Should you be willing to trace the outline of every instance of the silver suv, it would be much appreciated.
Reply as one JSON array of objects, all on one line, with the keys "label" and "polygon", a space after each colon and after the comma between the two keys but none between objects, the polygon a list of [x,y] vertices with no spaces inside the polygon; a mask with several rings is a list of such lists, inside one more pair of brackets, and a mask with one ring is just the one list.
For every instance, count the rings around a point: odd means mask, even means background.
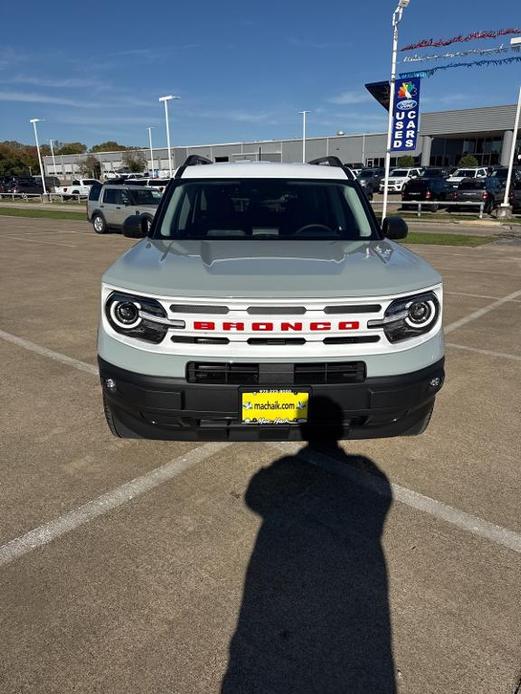
[{"label": "silver suv", "polygon": [[[357,180],[334,156],[306,164],[255,162],[216,164],[193,155],[179,169],[166,190],[149,233],[106,271],[102,280],[98,357],[106,418],[112,433],[122,437],[197,440],[290,440],[330,434],[340,438],[368,438],[420,434],[426,429],[444,377],[441,276],[424,260],[396,242],[407,235],[407,224],[399,217],[387,217],[380,226]],[[135,239],[144,236],[139,217],[131,216],[125,221],[124,234]]]},{"label": "silver suv", "polygon": [[158,205],[161,199],[161,192],[152,188],[140,186],[111,183],[95,186],[90,189],[87,205],[87,219],[92,223],[94,231],[100,235],[110,230],[122,230],[125,222],[129,217],[134,216],[138,217],[145,233],[149,230]]}]

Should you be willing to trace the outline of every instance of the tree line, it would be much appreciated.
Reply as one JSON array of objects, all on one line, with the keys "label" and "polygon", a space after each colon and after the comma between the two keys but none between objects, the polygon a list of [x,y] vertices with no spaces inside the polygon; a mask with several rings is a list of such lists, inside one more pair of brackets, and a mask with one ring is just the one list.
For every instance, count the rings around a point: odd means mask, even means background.
[{"label": "tree line", "polygon": [[[74,154],[89,154],[79,164],[80,173],[84,175],[99,178],[101,174],[101,164],[95,153],[111,151],[120,151],[124,152],[122,159],[124,166],[133,172],[142,172],[146,167],[146,160],[142,153],[135,147],[123,145],[115,141],[108,141],[97,144],[89,148],[81,142],[73,142],[65,143],[54,141],[53,145],[55,156]],[[40,175],[36,145],[28,145],[15,141],[0,142],[0,177],[5,177],[29,175]],[[42,144],[40,150],[42,157],[51,155],[50,145]]]}]

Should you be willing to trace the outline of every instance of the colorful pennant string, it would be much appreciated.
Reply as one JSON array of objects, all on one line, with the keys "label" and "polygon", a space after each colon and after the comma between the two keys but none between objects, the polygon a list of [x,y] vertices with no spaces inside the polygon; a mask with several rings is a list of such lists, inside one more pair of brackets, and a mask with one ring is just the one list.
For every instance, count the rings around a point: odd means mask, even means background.
[{"label": "colorful pennant string", "polygon": [[514,56],[509,58],[497,59],[481,60],[470,62],[450,63],[450,64],[438,66],[420,71],[400,73],[399,76],[402,79],[406,79],[414,77],[432,77],[437,71],[461,67],[465,67],[469,68],[474,67],[487,67],[493,65],[501,65],[510,64],[516,62],[521,62],[521,56]]},{"label": "colorful pennant string", "polygon": [[519,47],[502,44],[493,48],[483,49],[472,49],[464,51],[459,51],[433,54],[427,55],[415,54],[405,57],[402,63],[409,63],[431,61],[438,60],[451,59],[459,57],[463,57],[473,55],[478,55],[482,56],[494,54],[506,53],[518,49],[519,51]]},{"label": "colorful pennant string", "polygon": [[408,51],[420,48],[437,47],[447,46],[452,44],[484,39],[490,39],[515,34],[521,34],[521,28],[505,28],[507,29],[489,30],[475,32],[465,35],[460,35],[445,39],[425,39],[401,48],[401,51]]}]

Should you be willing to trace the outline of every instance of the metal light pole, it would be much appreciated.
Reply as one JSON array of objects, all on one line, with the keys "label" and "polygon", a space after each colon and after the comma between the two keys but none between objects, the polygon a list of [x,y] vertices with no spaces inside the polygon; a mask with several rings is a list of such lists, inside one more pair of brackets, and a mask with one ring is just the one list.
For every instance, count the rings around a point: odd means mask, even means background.
[{"label": "metal light pole", "polygon": [[159,98],[159,101],[164,103],[167,144],[168,155],[169,165],[169,175],[172,179],[173,174],[171,154],[170,135],[169,125],[168,106],[168,101],[176,99],[180,99],[180,97],[172,95],[168,95]]},{"label": "metal light pole", "polygon": [[[511,147],[504,199],[498,211],[498,216],[503,217],[509,215],[511,211],[508,199],[512,179],[514,159],[517,141],[521,111],[521,85],[519,91],[516,113]],[[518,37],[511,39],[511,45],[518,45],[521,41],[521,37]]]},{"label": "metal light pole", "polygon": [[309,111],[298,112],[302,115],[302,160],[304,164],[306,161],[306,117]]},{"label": "metal light pole", "polygon": [[41,176],[42,180],[42,184],[44,195],[47,195],[43,165],[39,145],[36,123],[41,121],[41,119],[36,118],[29,120],[33,125],[35,140],[38,156]]},{"label": "metal light pole", "polygon": [[391,67],[390,90],[390,98],[388,120],[387,144],[385,162],[384,195],[382,213],[382,219],[385,218],[387,210],[388,190],[389,175],[391,152],[392,126],[393,122],[393,107],[395,90],[398,41],[398,26],[402,18],[404,8],[408,6],[410,0],[399,0],[398,4],[393,14],[392,19],[393,34]]},{"label": "metal light pole", "polygon": [[153,156],[152,137],[151,131],[153,127],[148,127],[147,130],[148,130],[149,140],[149,144],[151,160],[151,168],[152,176],[154,179],[155,175],[154,162]]},{"label": "metal light pole", "polygon": [[56,177],[57,173],[56,168],[55,153],[54,155],[53,140],[51,139],[49,140],[50,146],[52,159],[53,163],[54,174]]}]

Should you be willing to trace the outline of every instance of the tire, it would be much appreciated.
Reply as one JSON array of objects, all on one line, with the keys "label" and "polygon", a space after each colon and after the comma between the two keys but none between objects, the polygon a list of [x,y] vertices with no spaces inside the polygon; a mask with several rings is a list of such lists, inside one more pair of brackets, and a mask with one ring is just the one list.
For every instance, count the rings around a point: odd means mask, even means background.
[{"label": "tire", "polygon": [[436,204],[431,206],[431,212],[433,212],[434,213],[439,211],[439,204]]},{"label": "tire", "polygon": [[100,234],[104,234],[107,230],[107,226],[104,218],[101,213],[95,213],[92,218],[92,223],[95,233]]},{"label": "tire", "polygon": [[430,422],[432,415],[434,407],[434,402],[425,415],[414,424],[405,434],[405,436],[415,436],[424,433],[428,426]]},{"label": "tire", "polygon": [[118,438],[123,438],[140,439],[143,438],[128,428],[118,420],[117,415],[112,408],[104,391],[103,393],[103,405],[106,422],[112,434]]},{"label": "tire", "polygon": [[495,201],[493,199],[489,199],[485,205],[484,208],[484,212],[487,214],[491,214],[494,208]]}]

